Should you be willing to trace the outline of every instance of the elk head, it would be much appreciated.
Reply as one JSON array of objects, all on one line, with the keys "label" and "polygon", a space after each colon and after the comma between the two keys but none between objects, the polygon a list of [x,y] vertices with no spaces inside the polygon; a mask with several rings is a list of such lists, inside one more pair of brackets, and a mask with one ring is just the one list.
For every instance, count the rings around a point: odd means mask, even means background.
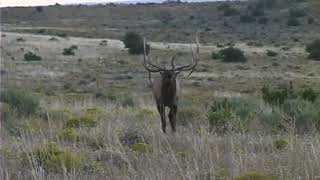
[{"label": "elk head", "polygon": [[[148,71],[149,78],[152,88],[153,93],[157,106],[158,111],[161,117],[162,129],[165,134],[166,130],[166,126],[165,107],[170,107],[169,117],[169,121],[173,132],[177,131],[176,130],[176,114],[178,109],[177,104],[178,99],[180,90],[179,89],[179,84],[176,78],[180,72],[186,71],[190,71],[188,75],[189,77],[194,70],[198,62],[199,58],[199,45],[197,37],[196,41],[197,48],[195,53],[192,47],[192,54],[193,60],[190,64],[178,67],[175,67],[174,62],[177,55],[174,55],[171,60],[171,69],[162,68],[152,63],[150,59],[150,55],[151,49],[147,54],[146,47],[146,43],[145,38],[143,43],[144,49],[143,64],[144,68]],[[151,73],[159,73],[161,74],[152,81],[151,78]]]}]

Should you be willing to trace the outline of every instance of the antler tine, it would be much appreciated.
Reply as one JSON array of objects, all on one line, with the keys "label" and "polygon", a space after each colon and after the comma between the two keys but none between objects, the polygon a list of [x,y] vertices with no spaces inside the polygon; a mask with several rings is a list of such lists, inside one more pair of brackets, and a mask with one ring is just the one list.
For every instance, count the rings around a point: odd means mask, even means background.
[{"label": "antler tine", "polygon": [[172,71],[175,71],[174,61],[177,55],[176,53],[172,58],[171,63],[172,67]]},{"label": "antler tine", "polygon": [[197,46],[196,55],[192,47],[191,48],[192,53],[193,61],[191,64],[183,66],[176,68],[176,71],[187,71],[191,70],[189,74],[187,75],[189,76],[191,75],[195,68],[198,62],[199,58],[199,45],[198,38],[196,38],[196,42]]},{"label": "antler tine", "polygon": [[[143,44],[144,52],[144,56],[143,54],[144,59],[143,63],[142,63],[145,69],[149,72],[158,72],[163,71],[165,70],[151,63],[150,58],[150,50],[148,55],[147,56],[146,47],[146,41],[144,37],[143,39]],[[149,65],[153,67],[157,69],[153,69],[147,66]]]}]

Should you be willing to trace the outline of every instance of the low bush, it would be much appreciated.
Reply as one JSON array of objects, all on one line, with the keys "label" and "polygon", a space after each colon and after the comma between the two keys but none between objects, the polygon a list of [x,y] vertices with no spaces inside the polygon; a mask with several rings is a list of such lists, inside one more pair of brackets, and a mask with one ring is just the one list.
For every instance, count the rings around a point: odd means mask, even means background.
[{"label": "low bush", "polygon": [[274,51],[270,50],[267,50],[267,56],[274,57],[278,55],[278,53]]},{"label": "low bush", "polygon": [[297,18],[302,17],[306,15],[306,13],[303,9],[291,8],[289,11],[289,17],[292,18]]},{"label": "low bush", "polygon": [[301,25],[301,24],[299,20],[300,19],[294,18],[289,18],[287,22],[287,25],[290,26],[297,26]]},{"label": "low bush", "polygon": [[227,8],[223,10],[223,15],[226,16],[235,16],[239,14],[239,11],[237,9],[233,8],[229,7],[231,8]]},{"label": "low bush", "polygon": [[287,148],[288,144],[288,141],[283,139],[277,139],[279,140],[275,140],[274,143],[274,147],[279,150],[285,150],[283,149]]},{"label": "low bush", "polygon": [[320,97],[319,94],[320,96],[320,93],[316,91],[312,88],[311,87],[307,87],[303,89],[300,94],[302,99],[313,102],[317,99],[317,97]]},{"label": "low bush", "polygon": [[262,90],[261,88],[262,93],[262,97],[265,102],[271,104],[276,105],[283,104],[283,102],[287,99],[295,97],[295,95],[293,91],[292,87],[283,86],[275,88],[271,88],[267,86],[263,86]]},{"label": "low bush", "polygon": [[27,116],[33,114],[37,111],[39,107],[39,103],[37,99],[29,94],[28,92],[20,91],[12,89],[8,89],[8,90],[1,92],[0,99],[0,101],[5,103],[9,105],[12,109],[16,110],[19,115],[23,115]]},{"label": "low bush", "polygon": [[241,15],[240,18],[240,22],[245,23],[250,23],[255,22],[256,19],[252,16],[250,15]]},{"label": "low bush", "polygon": [[219,53],[213,52],[211,54],[211,58],[214,59],[221,59],[221,55]]},{"label": "low bush", "polygon": [[86,110],[85,111],[82,115],[83,116],[74,117],[69,119],[66,123],[66,128],[70,128],[87,127],[94,127],[98,122],[102,116],[102,112],[99,110],[95,108],[90,108]]},{"label": "low bush", "polygon": [[223,63],[224,62],[246,62],[247,60],[248,59],[244,56],[244,52],[241,50],[236,48],[230,47],[225,49],[224,49],[219,52],[220,56],[221,55]]},{"label": "low bush", "polygon": [[[126,33],[122,41],[123,41],[124,44],[126,48],[129,48],[129,53],[132,54],[142,54],[144,51],[143,43],[143,39],[142,36],[134,32],[129,32],[127,33]],[[150,47],[147,43],[146,48],[147,54],[149,53]]]},{"label": "low bush", "polygon": [[60,135],[61,139],[68,141],[75,141],[79,140],[79,134],[75,128],[64,128]]},{"label": "low bush", "polygon": [[38,61],[42,60],[42,57],[35,54],[36,53],[29,52],[24,55],[24,60],[27,61]]},{"label": "low bush", "polygon": [[261,17],[258,19],[258,23],[261,24],[265,25],[266,24],[269,22],[269,18],[265,17]]},{"label": "low bush", "polygon": [[316,39],[318,40],[315,40],[306,46],[306,50],[309,54],[308,57],[309,59],[320,60],[320,39]]},{"label": "low bush", "polygon": [[75,50],[79,49],[78,48],[78,46],[74,45],[70,46],[69,48],[65,48],[63,49],[63,53],[62,54],[66,56],[75,55],[74,49]]},{"label": "low bush", "polygon": [[28,165],[30,162],[31,164],[29,165],[34,166],[39,166],[46,170],[46,171],[57,172],[64,172],[65,169],[68,172],[81,169],[83,166],[83,159],[77,154],[71,151],[65,149],[61,147],[55,143],[49,143],[37,147],[32,150],[33,151],[28,154],[26,154],[23,158],[25,163],[26,161]]}]

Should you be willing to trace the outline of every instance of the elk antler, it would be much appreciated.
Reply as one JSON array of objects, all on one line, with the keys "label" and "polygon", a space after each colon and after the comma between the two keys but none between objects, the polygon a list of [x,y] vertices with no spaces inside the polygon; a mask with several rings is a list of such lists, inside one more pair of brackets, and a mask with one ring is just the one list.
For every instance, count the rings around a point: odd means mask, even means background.
[{"label": "elk antler", "polygon": [[[144,58],[143,65],[146,70],[150,73],[151,72],[158,72],[165,71],[165,69],[159,67],[151,63],[150,58],[150,51],[152,50],[149,50],[149,54],[146,53],[146,41],[144,37],[143,42],[144,54]],[[153,67],[153,68],[148,67],[149,65]]]},{"label": "elk antler", "polygon": [[195,68],[198,62],[199,58],[199,45],[198,38],[196,38],[196,46],[197,44],[196,54],[194,51],[192,47],[191,48],[193,60],[194,61],[190,64],[176,68],[175,71],[178,73],[182,71],[187,71],[191,70],[189,74],[187,75],[189,76],[191,75]]}]

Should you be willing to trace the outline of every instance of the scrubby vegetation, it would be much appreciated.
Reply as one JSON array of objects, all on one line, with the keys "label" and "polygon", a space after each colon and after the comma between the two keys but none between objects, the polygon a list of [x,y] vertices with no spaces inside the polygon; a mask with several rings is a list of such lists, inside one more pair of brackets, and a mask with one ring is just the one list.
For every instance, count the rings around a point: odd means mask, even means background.
[{"label": "scrubby vegetation", "polygon": [[62,54],[66,56],[75,55],[75,52],[74,51],[78,49],[78,46],[74,45],[70,46],[69,48],[65,48],[63,49],[63,53]]},{"label": "scrubby vegetation", "polygon": [[32,52],[29,52],[24,55],[24,60],[27,61],[38,61],[42,60],[42,57],[37,55],[36,54]]},{"label": "scrubby vegetation", "polygon": [[[143,37],[138,34],[134,32],[127,32],[123,39],[123,42],[126,48],[129,48],[129,53],[132,54],[142,54],[144,50],[143,45]],[[151,46],[147,45],[146,49],[150,49],[150,47]]]},{"label": "scrubby vegetation", "polygon": [[320,40],[318,39],[319,40],[315,40],[306,46],[306,50],[309,54],[308,58],[318,60],[320,60]]},{"label": "scrubby vegetation", "polygon": [[229,47],[229,48],[224,49],[219,52],[220,56],[221,55],[223,63],[224,62],[246,62],[247,60],[247,58],[245,56],[243,51],[239,49],[233,47]]}]

